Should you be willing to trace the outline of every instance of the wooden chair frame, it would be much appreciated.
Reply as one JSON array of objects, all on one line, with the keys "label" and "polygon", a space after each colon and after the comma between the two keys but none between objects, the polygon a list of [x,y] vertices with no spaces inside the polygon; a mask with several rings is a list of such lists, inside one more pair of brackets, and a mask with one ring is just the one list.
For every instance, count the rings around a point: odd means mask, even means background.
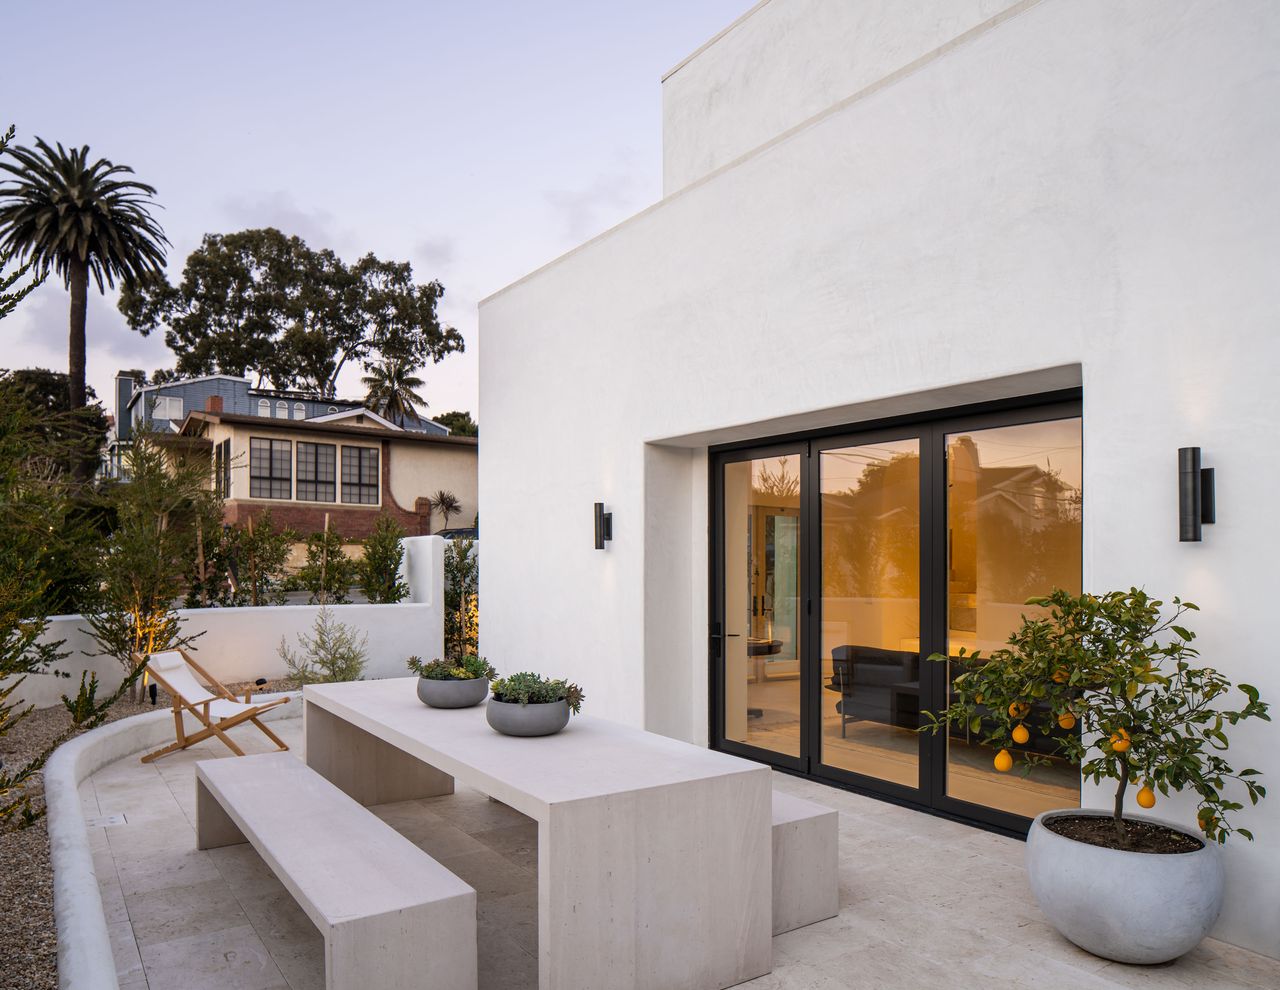
[{"label": "wooden chair frame", "polygon": [[[236,756],[245,756],[244,752],[225,732],[247,721],[255,725],[283,752],[290,748],[258,718],[261,714],[280,705],[287,704],[291,699],[287,697],[254,706],[236,715],[220,720],[215,719],[210,715],[209,706],[211,701],[220,699],[241,703],[239,699],[196,662],[185,650],[176,649],[186,663],[206,684],[209,690],[220,697],[197,704],[188,703],[157,671],[148,667],[145,673],[168,693],[172,700],[176,741],[141,757],[141,763],[148,763],[166,755],[185,749],[213,736],[221,739]],[[205,726],[194,733],[187,734],[183,720],[184,709]],[[135,653],[133,659],[135,664],[147,664],[148,658]],[[251,704],[252,691],[245,691],[243,704]]]}]

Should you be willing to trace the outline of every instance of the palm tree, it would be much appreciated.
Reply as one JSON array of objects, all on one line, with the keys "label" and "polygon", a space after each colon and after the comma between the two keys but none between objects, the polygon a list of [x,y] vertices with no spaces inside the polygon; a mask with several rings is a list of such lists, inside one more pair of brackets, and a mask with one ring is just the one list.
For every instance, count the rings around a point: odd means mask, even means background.
[{"label": "palm tree", "polygon": [[85,406],[86,324],[88,282],[91,273],[101,293],[119,281],[126,283],[163,271],[168,240],[149,211],[155,188],[127,177],[133,170],[104,159],[88,163],[89,147],[66,150],[60,143],[54,149],[37,137],[35,150],[15,146],[6,151],[15,161],[0,160],[0,168],[18,177],[0,186],[0,253],[10,252],[23,262],[31,262],[40,275],[54,270],[70,291],[69,391],[72,410]]},{"label": "palm tree", "polygon": [[408,417],[419,418],[418,404],[425,406],[426,402],[416,390],[425,386],[424,380],[414,375],[411,367],[401,360],[388,358],[378,364],[367,367],[367,374],[361,378],[367,389],[366,402],[374,411],[401,426]]},{"label": "palm tree", "polygon": [[431,508],[443,516],[443,528],[447,528],[450,516],[457,513],[461,510],[461,503],[455,494],[447,490],[440,490],[428,499]]}]

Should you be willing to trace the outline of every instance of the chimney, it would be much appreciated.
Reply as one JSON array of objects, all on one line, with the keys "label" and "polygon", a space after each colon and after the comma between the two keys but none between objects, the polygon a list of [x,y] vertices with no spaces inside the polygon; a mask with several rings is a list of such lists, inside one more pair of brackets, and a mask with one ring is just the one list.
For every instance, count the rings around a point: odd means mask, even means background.
[{"label": "chimney", "polygon": [[117,439],[123,441],[129,439],[131,434],[131,418],[127,407],[135,389],[135,382],[132,376],[124,374],[118,374],[115,381],[116,387],[116,431]]},{"label": "chimney", "polygon": [[209,395],[206,401],[206,411],[211,413],[220,414],[223,412],[223,397],[220,395]]}]

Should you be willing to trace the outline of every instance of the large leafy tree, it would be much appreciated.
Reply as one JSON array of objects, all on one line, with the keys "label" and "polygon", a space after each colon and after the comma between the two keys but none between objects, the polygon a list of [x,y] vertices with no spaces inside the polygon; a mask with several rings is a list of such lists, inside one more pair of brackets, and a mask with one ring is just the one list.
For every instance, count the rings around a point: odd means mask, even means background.
[{"label": "large leafy tree", "polygon": [[414,375],[404,362],[396,358],[389,358],[370,367],[362,379],[367,391],[366,402],[368,407],[401,426],[409,418],[419,419],[419,405],[425,406],[426,402],[417,391],[425,385],[423,379]]},{"label": "large leafy tree", "polygon": [[452,434],[456,436],[473,437],[478,437],[478,424],[473,420],[469,411],[449,411],[432,417],[434,421],[449,428]]},{"label": "large leafy tree", "polygon": [[87,298],[90,275],[101,293],[118,282],[125,284],[162,272],[168,240],[151,213],[156,189],[129,177],[134,170],[102,158],[90,163],[88,147],[66,149],[37,139],[34,149],[18,146],[5,149],[10,161],[0,157],[0,168],[16,177],[0,185],[0,252],[10,253],[42,275],[52,271],[62,278],[70,293],[69,346],[69,401],[74,410],[86,405],[85,367]]},{"label": "large leafy tree", "polygon": [[[21,301],[43,282],[43,277],[27,278],[32,275],[33,264],[29,261],[6,274],[4,270],[9,265],[8,253],[0,252],[0,320],[11,314]],[[11,126],[0,137],[0,157],[11,142],[15,133],[15,128]]]},{"label": "large leafy tree", "polygon": [[86,406],[74,411],[70,405],[70,387],[68,374],[38,368],[0,373],[14,388],[15,393],[31,411],[43,434],[54,445],[50,448],[62,451],[72,459],[66,466],[74,473],[79,472],[82,477],[90,477],[98,465],[107,433],[107,417],[91,386],[86,386]]},{"label": "large leafy tree", "polygon": [[166,342],[178,357],[177,372],[192,375],[220,373],[256,377],[258,384],[333,396],[340,373],[351,362],[369,368],[380,361],[395,360],[411,371],[465,347],[460,332],[440,322],[436,309],[445,289],[438,281],[416,284],[410,264],[383,261],[370,254],[349,266],[330,249],[314,250],[299,238],[268,227],[227,234],[209,234],[187,260],[181,281],[174,287],[159,273],[125,289],[119,306],[133,328],[145,335],[163,327]]}]

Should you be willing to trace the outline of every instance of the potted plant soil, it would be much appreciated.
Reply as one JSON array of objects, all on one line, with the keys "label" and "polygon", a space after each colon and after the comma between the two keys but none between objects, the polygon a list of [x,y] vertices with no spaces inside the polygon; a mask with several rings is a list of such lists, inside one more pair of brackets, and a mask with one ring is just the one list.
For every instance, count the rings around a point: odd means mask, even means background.
[{"label": "potted plant soil", "polygon": [[547,679],[532,672],[522,672],[492,681],[492,695],[486,707],[486,715],[489,725],[500,733],[513,736],[542,736],[557,733],[567,725],[571,713],[578,715],[584,695],[580,687],[561,679]]},{"label": "potted plant soil", "polygon": [[[1191,950],[1211,929],[1222,906],[1224,877],[1220,846],[1234,833],[1253,840],[1248,829],[1231,827],[1228,816],[1244,807],[1224,793],[1230,781],[1254,804],[1266,794],[1255,769],[1234,770],[1226,759],[1227,729],[1250,717],[1269,721],[1268,708],[1253,687],[1241,683],[1242,707],[1228,707],[1233,685],[1213,669],[1196,666],[1195,634],[1180,622],[1196,605],[1174,598],[1167,615],[1161,615],[1164,603],[1137,589],[1077,597],[1061,590],[1026,603],[1047,609],[1046,617],[1026,619],[1005,648],[986,656],[962,651],[950,707],[924,726],[927,731],[960,724],[996,749],[995,770],[1011,772],[1016,750],[1027,771],[1056,755],[1078,763],[1086,781],[1114,781],[1116,795],[1111,809],[1067,809],[1040,813],[1031,826],[1025,851],[1029,881],[1040,908],[1061,934],[1090,953],[1125,963],[1153,964],[1169,961]],[[1130,787],[1138,808],[1149,810],[1171,792],[1189,791],[1198,797],[1197,829],[1125,809]],[[1033,734],[1044,736],[1039,747],[1027,746]]]},{"label": "potted plant soil", "polygon": [[485,699],[488,689],[489,681],[497,671],[483,658],[476,656],[464,656],[455,660],[435,659],[428,663],[415,656],[409,658],[407,664],[410,671],[418,674],[417,693],[422,703],[435,708],[461,708],[475,706]]}]

